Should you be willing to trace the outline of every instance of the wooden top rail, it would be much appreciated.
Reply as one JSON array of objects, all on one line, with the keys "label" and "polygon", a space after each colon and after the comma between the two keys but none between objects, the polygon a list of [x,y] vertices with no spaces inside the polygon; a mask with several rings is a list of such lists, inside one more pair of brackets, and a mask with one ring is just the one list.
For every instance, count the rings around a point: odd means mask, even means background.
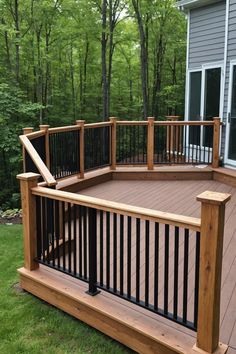
[{"label": "wooden top rail", "polygon": [[116,124],[121,125],[148,125],[148,121],[116,121]]},{"label": "wooden top rail", "polygon": [[50,128],[48,129],[49,133],[50,134],[63,132],[67,132],[81,129],[79,125],[70,125],[72,126],[68,126],[58,127]]},{"label": "wooden top rail", "polygon": [[85,130],[87,128],[97,128],[102,127],[111,126],[111,122],[101,122],[97,123],[93,123],[85,124],[84,126]]},{"label": "wooden top rail", "polygon": [[214,125],[214,121],[154,121],[154,125],[169,126],[212,126]]},{"label": "wooden top rail", "polygon": [[27,138],[31,140],[32,139],[43,136],[45,135],[45,131],[41,130],[37,131],[34,132],[30,133],[29,133],[25,135]]},{"label": "wooden top rail", "polygon": [[27,151],[37,168],[44,179],[48,186],[53,186],[57,184],[57,182],[56,181],[39,155],[26,135],[21,135],[19,138],[26,151]]},{"label": "wooden top rail", "polygon": [[132,206],[121,203],[114,202],[92,197],[77,194],[68,192],[45,188],[46,187],[36,187],[31,190],[33,195],[49,198],[69,203],[81,205],[86,207],[95,208],[101,210],[115,213],[133,217],[175,226],[186,228],[196,231],[200,231],[201,224],[201,220],[198,218],[189,217],[150,209]]}]

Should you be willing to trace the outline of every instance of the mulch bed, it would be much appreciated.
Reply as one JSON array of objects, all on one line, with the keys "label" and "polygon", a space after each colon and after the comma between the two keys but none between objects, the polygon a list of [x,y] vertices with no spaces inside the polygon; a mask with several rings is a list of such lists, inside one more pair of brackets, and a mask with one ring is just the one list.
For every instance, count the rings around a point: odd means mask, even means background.
[{"label": "mulch bed", "polygon": [[22,224],[22,218],[19,216],[15,216],[17,217],[8,218],[0,217],[0,224]]}]

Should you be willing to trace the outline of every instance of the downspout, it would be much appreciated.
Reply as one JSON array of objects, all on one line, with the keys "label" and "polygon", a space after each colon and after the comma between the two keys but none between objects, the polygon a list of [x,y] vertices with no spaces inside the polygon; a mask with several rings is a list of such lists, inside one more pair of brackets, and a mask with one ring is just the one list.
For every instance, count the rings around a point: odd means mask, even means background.
[{"label": "downspout", "polygon": [[185,121],[188,121],[189,103],[189,71],[188,73],[189,67],[189,50],[190,32],[190,10],[188,10],[187,15],[187,41],[186,58],[186,75],[185,92]]},{"label": "downspout", "polygon": [[[228,48],[228,40],[229,20],[229,10],[230,0],[226,0],[226,9],[225,28],[225,37],[224,56],[224,67],[223,90],[223,117],[221,117],[224,124],[225,134],[225,141],[226,143],[227,123],[227,113],[226,111],[226,116],[224,116],[225,103],[226,87],[226,76],[227,68]],[[226,154],[226,150],[227,150],[225,146],[223,148],[222,143],[222,133],[221,131],[220,144],[221,148],[221,152],[220,154],[223,159],[225,159],[227,158]],[[228,111],[228,106],[227,109]]]}]

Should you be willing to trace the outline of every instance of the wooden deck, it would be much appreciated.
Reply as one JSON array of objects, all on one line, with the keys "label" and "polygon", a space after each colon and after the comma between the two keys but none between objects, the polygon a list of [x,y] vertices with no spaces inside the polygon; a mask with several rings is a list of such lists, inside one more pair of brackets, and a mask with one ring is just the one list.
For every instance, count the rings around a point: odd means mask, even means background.
[{"label": "wooden deck", "polygon": [[[220,340],[224,343],[229,345],[228,354],[236,354],[236,221],[236,188],[214,181],[116,181],[112,180],[83,190],[78,193],[82,194],[92,196],[108,200],[125,203],[132,205],[185,215],[187,216],[200,217],[200,203],[196,201],[196,196],[201,193],[207,190],[230,193],[233,196],[226,209],[226,217],[223,267],[221,309],[221,329]],[[150,312],[149,314],[150,318],[165,322],[169,326],[178,331],[183,332],[189,337],[195,337],[195,333],[171,322],[163,319]],[[193,306],[190,297],[189,302],[189,307]],[[136,311],[143,311],[141,308]]]}]

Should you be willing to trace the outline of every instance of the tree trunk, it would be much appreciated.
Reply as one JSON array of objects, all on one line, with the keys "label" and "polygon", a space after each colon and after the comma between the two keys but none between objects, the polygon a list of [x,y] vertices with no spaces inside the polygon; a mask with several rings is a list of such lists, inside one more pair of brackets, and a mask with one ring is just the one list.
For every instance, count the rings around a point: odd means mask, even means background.
[{"label": "tree trunk", "polygon": [[105,122],[108,118],[107,95],[108,95],[107,84],[107,70],[106,59],[107,39],[106,31],[107,27],[107,0],[103,0],[102,7],[102,37],[101,41],[102,47],[102,54],[101,52],[102,60],[102,82],[103,102],[103,119]]},{"label": "tree trunk", "polygon": [[20,42],[19,44],[20,38],[20,34],[19,17],[19,5],[18,0],[15,0],[14,4],[15,20],[15,32],[16,30],[15,38],[16,42],[15,46],[16,54],[16,80],[19,84],[20,66]]},{"label": "tree trunk", "polygon": [[132,0],[132,2],[137,20],[139,32],[140,40],[140,45],[141,51],[140,55],[141,63],[141,76],[142,86],[143,108],[143,115],[144,119],[146,119],[148,115],[148,90],[147,73],[147,69],[148,65],[147,61],[148,57],[147,52],[147,47],[146,38],[143,21],[142,18],[139,5],[139,0]]}]

